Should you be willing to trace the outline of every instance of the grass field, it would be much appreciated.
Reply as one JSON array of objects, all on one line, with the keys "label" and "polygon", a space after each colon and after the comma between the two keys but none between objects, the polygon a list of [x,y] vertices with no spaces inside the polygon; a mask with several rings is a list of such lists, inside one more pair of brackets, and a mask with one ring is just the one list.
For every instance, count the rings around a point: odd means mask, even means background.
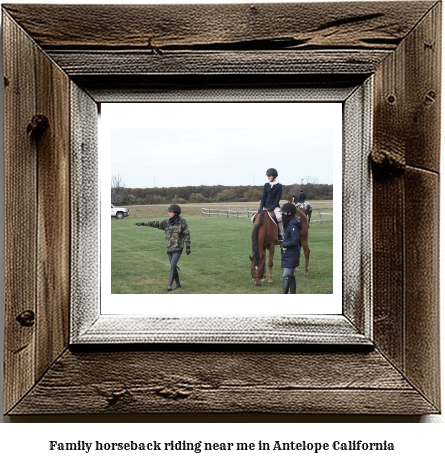
[{"label": "grass field", "polygon": [[[277,247],[274,262],[274,285],[264,283],[262,287],[255,287],[251,278],[249,254],[251,255],[251,222],[244,218],[206,217],[201,215],[201,205],[183,205],[182,215],[187,221],[191,234],[191,253],[188,257],[184,252],[178,264],[182,289],[173,292],[188,294],[238,294],[281,293],[282,285],[281,253]],[[170,267],[166,252],[164,231],[149,227],[136,227],[135,222],[161,220],[167,218],[167,205],[129,206],[131,216],[122,220],[111,219],[111,238],[112,244],[111,267],[111,286],[113,294],[155,294],[166,293]],[[333,287],[333,222],[311,223],[309,234],[309,242],[311,253],[309,276],[303,277],[304,263],[304,255],[302,250],[300,261],[300,268],[297,274],[297,294],[331,294]],[[237,208],[257,208],[258,204],[243,204]],[[216,208],[216,204],[211,204],[211,208]],[[312,203],[314,209],[318,208]]]}]

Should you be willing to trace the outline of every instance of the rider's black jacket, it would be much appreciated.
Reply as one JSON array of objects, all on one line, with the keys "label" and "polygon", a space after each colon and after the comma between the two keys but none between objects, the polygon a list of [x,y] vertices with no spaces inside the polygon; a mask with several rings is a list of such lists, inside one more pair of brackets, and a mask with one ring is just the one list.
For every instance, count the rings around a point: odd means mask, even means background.
[{"label": "rider's black jacket", "polygon": [[273,211],[275,208],[280,206],[279,203],[281,199],[282,191],[282,185],[279,183],[273,184],[271,187],[270,183],[266,183],[264,186],[259,211],[266,207],[268,211]]}]

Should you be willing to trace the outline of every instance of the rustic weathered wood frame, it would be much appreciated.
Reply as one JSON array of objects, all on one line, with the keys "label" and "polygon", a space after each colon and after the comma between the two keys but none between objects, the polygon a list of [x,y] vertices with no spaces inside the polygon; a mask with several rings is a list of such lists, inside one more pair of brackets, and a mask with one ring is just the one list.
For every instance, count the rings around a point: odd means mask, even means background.
[{"label": "rustic weathered wood frame", "polygon": [[[439,367],[439,224],[438,217],[440,98],[441,2],[411,2],[368,3],[147,6],[61,5],[3,5],[5,116],[6,263],[5,278],[5,382],[4,411],[11,415],[62,413],[144,413],[165,412],[188,413],[352,413],[413,414],[436,413],[440,410]],[[88,228],[88,223],[70,203],[71,179],[82,182],[82,173],[71,173],[71,154],[75,152],[94,171],[96,161],[88,157],[95,139],[92,125],[74,126],[79,133],[73,138],[72,108],[83,108],[82,115],[94,114],[97,102],[114,100],[118,94],[130,98],[167,87],[185,92],[198,86],[212,88],[231,85],[239,89],[261,85],[272,88],[358,85],[373,77],[372,147],[369,160],[373,170],[373,296],[372,347],[327,345],[309,346],[145,345],[69,346],[72,228]],[[80,203],[91,194],[88,184]],[[416,208],[420,193],[424,208]],[[85,289],[96,283],[78,282]],[[359,329],[365,322],[354,322]]]}]

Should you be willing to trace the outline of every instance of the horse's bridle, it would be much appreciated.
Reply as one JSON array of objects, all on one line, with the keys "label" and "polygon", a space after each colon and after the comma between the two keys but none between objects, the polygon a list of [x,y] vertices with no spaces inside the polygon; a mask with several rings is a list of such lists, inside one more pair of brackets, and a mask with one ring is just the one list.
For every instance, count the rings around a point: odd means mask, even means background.
[{"label": "horse's bridle", "polygon": [[263,266],[261,268],[262,272],[260,276],[254,276],[253,274],[253,270],[251,270],[251,274],[253,279],[263,279],[264,273],[265,262],[264,264],[263,262]]}]

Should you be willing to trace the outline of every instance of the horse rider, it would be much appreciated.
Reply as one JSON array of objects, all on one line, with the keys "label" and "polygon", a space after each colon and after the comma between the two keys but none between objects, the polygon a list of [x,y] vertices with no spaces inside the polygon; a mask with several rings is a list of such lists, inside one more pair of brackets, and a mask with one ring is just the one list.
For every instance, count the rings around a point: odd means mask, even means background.
[{"label": "horse rider", "polygon": [[277,220],[279,231],[278,237],[278,241],[282,241],[284,236],[283,224],[282,223],[281,211],[279,203],[281,199],[282,191],[282,185],[276,181],[278,174],[277,169],[271,168],[266,171],[266,175],[269,182],[265,183],[263,190],[260,206],[258,212],[265,210],[269,212],[274,212]]},{"label": "horse rider", "polygon": [[300,231],[302,227],[302,222],[296,218],[297,211],[296,206],[292,203],[285,203],[282,208],[283,222],[285,231],[284,235],[284,239],[281,245],[281,267],[284,268],[283,277],[283,287],[282,294],[288,294],[290,288],[290,294],[296,294],[296,286],[295,269],[299,266],[300,252]]},{"label": "horse rider", "polygon": [[299,198],[298,203],[303,204],[306,200],[306,195],[301,187],[299,190]]},{"label": "horse rider", "polygon": [[[167,291],[170,291],[181,288],[181,282],[180,284],[177,264],[182,254],[185,242],[186,248],[186,253],[188,256],[191,252],[190,245],[190,232],[186,220],[180,216],[181,212],[180,205],[173,204],[168,207],[168,213],[169,219],[161,221],[153,221],[136,223],[137,226],[148,226],[160,229],[165,231],[167,254],[171,265],[170,274]],[[176,285],[172,287],[173,280],[175,281]]]}]

